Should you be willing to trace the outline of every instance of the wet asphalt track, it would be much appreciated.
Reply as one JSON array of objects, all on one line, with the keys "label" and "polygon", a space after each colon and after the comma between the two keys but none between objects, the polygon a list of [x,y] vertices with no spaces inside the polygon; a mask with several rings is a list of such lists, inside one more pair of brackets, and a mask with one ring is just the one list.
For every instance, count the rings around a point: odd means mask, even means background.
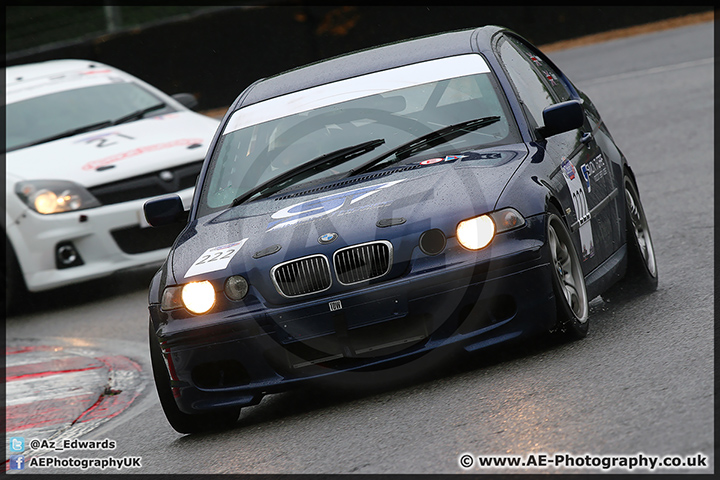
[{"label": "wet asphalt track", "polygon": [[[142,456],[141,473],[463,473],[458,461],[461,454],[488,455],[570,454],[575,455],[707,455],[713,472],[714,169],[713,158],[713,23],[707,23],[550,53],[550,57],[594,100],[615,138],[633,166],[653,234],[660,273],[660,285],[656,294],[609,303],[593,302],[591,332],[585,340],[567,344],[546,343],[502,352],[488,352],[435,374],[389,389],[350,394],[330,391],[299,391],[266,397],[260,405],[244,410],[236,427],[226,432],[184,437],[175,433],[165,421],[148,375],[146,288],[153,269],[139,270],[90,284],[35,296],[28,312],[7,319],[7,344],[83,346],[104,355],[121,355],[131,358],[143,368],[140,394],[125,410],[81,438],[115,440],[114,451],[51,453],[61,458]],[[476,463],[468,472],[556,472],[555,468],[507,470],[477,468]],[[25,469],[26,473],[74,473],[65,469]],[[598,473],[603,470],[560,470]]]}]

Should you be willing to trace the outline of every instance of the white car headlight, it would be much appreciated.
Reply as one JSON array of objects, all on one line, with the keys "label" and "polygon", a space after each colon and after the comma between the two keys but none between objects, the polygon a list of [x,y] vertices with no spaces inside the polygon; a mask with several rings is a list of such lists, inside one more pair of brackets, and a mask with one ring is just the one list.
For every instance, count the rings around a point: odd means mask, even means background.
[{"label": "white car headlight", "polygon": [[459,243],[466,248],[472,250],[478,250],[483,248],[489,244],[497,233],[502,233],[517,228],[522,227],[526,223],[524,217],[514,209],[510,208],[500,210],[462,221],[457,226],[456,232]]},{"label": "white car headlight", "polygon": [[458,240],[461,245],[471,250],[478,250],[488,245],[495,234],[495,225],[491,218],[487,215],[481,215],[481,216],[465,220],[459,223],[456,230]]},{"label": "white car headlight", "polygon": [[[184,307],[189,311],[195,314],[203,314],[208,312],[215,304],[216,300],[216,293],[212,284],[208,281],[201,281],[199,282],[191,282],[183,285],[167,286],[163,292],[161,303],[161,310],[166,311],[172,310]],[[238,301],[245,297],[248,291],[248,282],[241,276],[237,275],[228,278],[225,283],[224,288],[225,293],[231,300]]]},{"label": "white car headlight", "polygon": [[83,187],[73,182],[58,180],[35,180],[31,181],[24,181],[17,183],[15,189],[16,193],[29,207],[42,214],[52,214],[85,209],[101,206],[100,202]]},{"label": "white car headlight", "polygon": [[186,308],[193,313],[197,314],[201,314],[210,310],[215,303],[215,289],[209,281],[202,281],[200,282],[193,282],[186,284],[183,286],[181,295],[182,301]]}]

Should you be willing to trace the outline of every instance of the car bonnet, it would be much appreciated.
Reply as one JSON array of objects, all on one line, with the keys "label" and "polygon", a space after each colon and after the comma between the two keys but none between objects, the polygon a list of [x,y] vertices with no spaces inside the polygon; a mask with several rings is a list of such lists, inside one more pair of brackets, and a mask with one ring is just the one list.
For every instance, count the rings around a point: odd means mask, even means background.
[{"label": "car bonnet", "polygon": [[[443,230],[447,236],[453,236],[458,222],[493,210],[502,190],[527,153],[524,144],[418,160],[411,163],[312,188],[306,191],[298,190],[251,202],[198,219],[179,238],[171,258],[173,273],[178,283],[197,280],[217,278],[264,268],[292,259],[321,252],[327,243],[332,242],[332,249],[379,239],[390,240],[435,228]],[[215,257],[224,261],[206,262]],[[217,255],[222,251],[229,255]]]},{"label": "car bonnet", "polygon": [[22,179],[52,179],[73,181],[87,187],[95,186],[177,165],[186,162],[203,159],[219,121],[193,112],[175,112],[85,133],[6,153],[6,171]]}]

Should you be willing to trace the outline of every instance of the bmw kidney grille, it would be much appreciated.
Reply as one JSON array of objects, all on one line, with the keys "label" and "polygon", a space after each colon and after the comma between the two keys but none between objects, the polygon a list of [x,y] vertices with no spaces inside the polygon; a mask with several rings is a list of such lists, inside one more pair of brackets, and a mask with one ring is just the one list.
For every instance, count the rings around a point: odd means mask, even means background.
[{"label": "bmw kidney grille", "polygon": [[378,241],[344,248],[336,251],[333,257],[333,262],[336,274],[340,283],[344,285],[350,285],[383,276],[388,272],[392,263],[392,244],[387,241]]},{"label": "bmw kidney grille", "polygon": [[331,281],[329,265],[327,258],[323,255],[313,255],[276,265],[271,271],[271,276],[276,288],[280,294],[286,297],[296,297],[327,290],[331,285]]},{"label": "bmw kidney grille", "polygon": [[[393,258],[392,244],[388,241],[376,241],[343,248],[335,252],[333,256],[333,265],[338,281],[344,285],[350,285],[380,277],[389,272]],[[285,297],[290,298],[321,292],[330,288],[332,281],[328,259],[324,255],[318,254],[275,265],[271,270],[271,278],[278,292]]]}]

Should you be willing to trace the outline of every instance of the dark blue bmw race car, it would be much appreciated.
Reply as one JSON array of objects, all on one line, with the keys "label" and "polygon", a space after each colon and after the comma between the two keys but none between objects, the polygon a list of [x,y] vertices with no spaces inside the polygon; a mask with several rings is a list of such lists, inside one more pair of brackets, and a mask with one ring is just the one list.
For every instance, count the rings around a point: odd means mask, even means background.
[{"label": "dark blue bmw race car", "polygon": [[311,380],[352,372],[375,371],[416,359],[439,349],[477,349],[549,331],[579,339],[588,332],[589,301],[622,280],[642,293],[656,290],[657,270],[651,237],[632,171],[590,100],[543,54],[511,30],[490,26],[400,42],[334,58],[257,81],[240,94],[221,122],[199,176],[190,212],[185,213],[179,197],[165,197],[145,203],[145,216],[151,225],[188,222],[151,284],[149,295],[151,356],[159,398],[171,426],[183,434],[235,422],[241,407],[257,404],[263,396]]}]

